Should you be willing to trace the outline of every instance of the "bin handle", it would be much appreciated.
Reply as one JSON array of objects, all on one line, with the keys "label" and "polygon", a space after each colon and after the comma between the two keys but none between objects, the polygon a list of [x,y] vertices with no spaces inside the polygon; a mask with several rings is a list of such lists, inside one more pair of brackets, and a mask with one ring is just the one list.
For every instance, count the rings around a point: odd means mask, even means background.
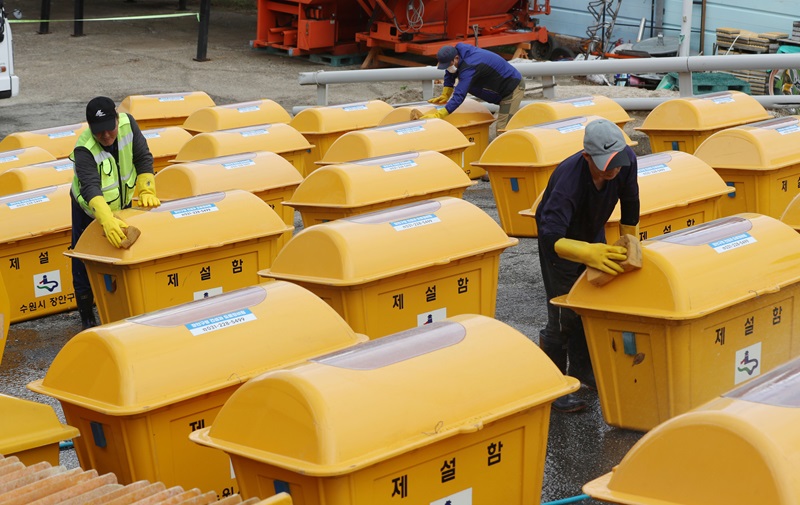
[{"label": "bin handle", "polygon": [[759,290],[752,291],[750,291],[754,293],[756,297],[759,297],[763,295],[775,293],[779,292],[781,288],[780,286],[772,286],[774,287],[770,287]]},{"label": "bin handle", "polygon": [[479,420],[473,423],[459,427],[458,432],[464,434],[473,433],[483,429],[483,422]]}]

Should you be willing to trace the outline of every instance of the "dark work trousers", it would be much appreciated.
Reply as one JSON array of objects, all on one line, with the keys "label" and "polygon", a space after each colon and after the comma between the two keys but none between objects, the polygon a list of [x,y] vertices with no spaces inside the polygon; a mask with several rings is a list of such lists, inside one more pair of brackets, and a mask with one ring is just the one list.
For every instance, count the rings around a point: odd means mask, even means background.
[{"label": "dark work trousers", "polygon": [[[84,211],[74,198],[71,198],[72,230],[72,234],[71,249],[73,249],[85,230],[94,219]],[[72,258],[72,267],[73,285],[76,298],[92,293],[88,275],[83,261],[76,258]]]}]

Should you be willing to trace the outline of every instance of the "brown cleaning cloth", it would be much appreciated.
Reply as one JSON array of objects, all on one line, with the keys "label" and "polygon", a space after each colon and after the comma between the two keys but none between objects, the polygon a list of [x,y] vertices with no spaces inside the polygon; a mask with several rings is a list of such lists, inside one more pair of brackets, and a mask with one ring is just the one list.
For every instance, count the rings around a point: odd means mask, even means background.
[{"label": "brown cleaning cloth", "polygon": [[[641,244],[638,239],[631,235],[623,235],[612,245],[626,247],[627,251],[627,258],[619,263],[623,269],[623,273],[642,268],[642,255]],[[594,286],[602,286],[613,280],[616,276],[612,275],[591,267],[587,267],[587,280]]]}]

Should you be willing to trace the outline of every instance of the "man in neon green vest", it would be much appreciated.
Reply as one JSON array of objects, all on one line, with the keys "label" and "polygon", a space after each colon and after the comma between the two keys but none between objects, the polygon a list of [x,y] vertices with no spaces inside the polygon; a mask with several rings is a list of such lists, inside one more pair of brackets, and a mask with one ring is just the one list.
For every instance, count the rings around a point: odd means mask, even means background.
[{"label": "man in neon green vest", "polygon": [[[112,99],[100,96],[92,99],[86,107],[86,117],[89,127],[78,139],[70,158],[74,163],[74,176],[72,186],[72,248],[74,248],[84,231],[95,218],[99,222],[107,239],[114,247],[118,247],[125,238],[126,223],[115,216],[114,212],[130,207],[134,192],[138,190],[140,207],[151,208],[159,206],[161,201],[156,197],[152,155],[140,128],[132,116],[124,113],[118,114]],[[73,285],[83,328],[88,328],[98,325],[93,310],[94,300],[86,269],[82,261],[72,258]]]}]

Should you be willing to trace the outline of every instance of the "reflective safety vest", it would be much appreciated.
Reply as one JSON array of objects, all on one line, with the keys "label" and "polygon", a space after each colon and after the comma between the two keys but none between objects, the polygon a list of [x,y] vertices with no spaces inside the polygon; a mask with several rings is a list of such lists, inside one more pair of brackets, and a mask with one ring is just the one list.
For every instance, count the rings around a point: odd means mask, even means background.
[{"label": "reflective safety vest", "polygon": [[[119,166],[112,155],[94,138],[90,128],[86,129],[76,142],[76,147],[84,147],[90,151],[94,158],[101,180],[101,189],[105,200],[112,211],[118,211],[128,207],[131,203],[136,181],[136,173],[133,162],[133,135],[128,115],[120,112],[117,138]],[[76,169],[72,184],[72,193],[74,197],[88,215],[95,216],[80,192],[81,186]],[[70,159],[74,162],[74,154],[70,154]]]}]

